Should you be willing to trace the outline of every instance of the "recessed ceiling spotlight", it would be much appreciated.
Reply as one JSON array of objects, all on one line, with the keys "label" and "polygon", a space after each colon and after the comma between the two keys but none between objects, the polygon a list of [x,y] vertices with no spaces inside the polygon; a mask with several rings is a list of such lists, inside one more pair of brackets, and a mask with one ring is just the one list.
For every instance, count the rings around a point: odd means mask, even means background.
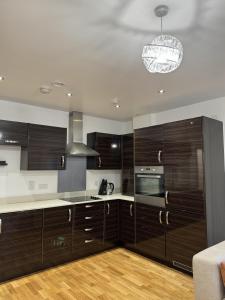
[{"label": "recessed ceiling spotlight", "polygon": [[62,82],[57,80],[51,83],[53,85],[51,86],[58,87],[63,87],[66,85]]},{"label": "recessed ceiling spotlight", "polygon": [[158,92],[160,93],[158,94],[164,94],[165,92],[165,90],[164,89],[160,89]]},{"label": "recessed ceiling spotlight", "polygon": [[119,106],[121,105],[117,104],[115,106],[117,109],[121,107]]},{"label": "recessed ceiling spotlight", "polygon": [[41,86],[40,89],[40,93],[44,94],[48,94],[51,93],[52,89],[48,86]]},{"label": "recessed ceiling spotlight", "polygon": [[70,92],[68,92],[67,95],[68,97],[72,97],[72,93]]},{"label": "recessed ceiling spotlight", "polygon": [[0,81],[6,80],[5,79],[5,77],[4,76],[0,76]]}]

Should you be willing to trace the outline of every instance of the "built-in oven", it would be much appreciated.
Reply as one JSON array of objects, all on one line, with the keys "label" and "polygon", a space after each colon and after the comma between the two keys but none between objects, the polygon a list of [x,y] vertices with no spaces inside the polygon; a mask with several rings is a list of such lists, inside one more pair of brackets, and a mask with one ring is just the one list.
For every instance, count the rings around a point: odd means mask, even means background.
[{"label": "built-in oven", "polygon": [[165,181],[164,174],[164,167],[162,166],[136,166],[135,169],[135,201],[138,202],[144,203],[150,205],[162,207],[165,207],[165,192],[164,179]]}]

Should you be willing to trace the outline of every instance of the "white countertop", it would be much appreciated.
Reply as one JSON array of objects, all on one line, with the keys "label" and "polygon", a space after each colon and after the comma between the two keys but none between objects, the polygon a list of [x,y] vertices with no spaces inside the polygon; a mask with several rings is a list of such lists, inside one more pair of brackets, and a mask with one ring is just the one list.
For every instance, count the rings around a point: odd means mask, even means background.
[{"label": "white countertop", "polygon": [[4,203],[6,204],[0,204],[0,213],[7,213],[20,211],[24,211],[31,210],[48,208],[64,206],[75,205],[92,202],[109,201],[119,199],[129,201],[134,201],[134,197],[127,196],[120,194],[115,194],[111,195],[103,196],[96,195],[96,197],[102,198],[98,200],[90,200],[77,203],[73,203],[58,199],[47,200],[43,200],[26,202],[21,202],[10,204]]}]

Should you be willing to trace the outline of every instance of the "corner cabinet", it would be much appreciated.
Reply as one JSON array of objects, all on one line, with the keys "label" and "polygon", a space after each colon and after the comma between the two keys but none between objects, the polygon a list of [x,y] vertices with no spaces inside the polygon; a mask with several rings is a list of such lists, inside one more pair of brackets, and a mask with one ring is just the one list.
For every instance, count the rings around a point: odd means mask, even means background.
[{"label": "corner cabinet", "polygon": [[120,214],[120,221],[119,225],[120,229],[120,235],[119,240],[121,244],[125,247],[129,249],[133,249],[135,245],[135,211],[134,202],[132,202],[124,200],[120,200],[119,208]]},{"label": "corner cabinet", "polygon": [[55,127],[47,126],[42,125],[28,124],[28,144],[26,148],[22,148],[21,155],[21,170],[61,170],[65,169],[65,158],[66,148],[67,132],[66,128]]},{"label": "corner cabinet", "polygon": [[95,150],[99,153],[99,156],[93,157],[88,157],[87,160],[87,169],[121,169],[121,136],[119,135],[110,134],[94,132],[92,133],[87,134],[87,145],[91,148]]}]

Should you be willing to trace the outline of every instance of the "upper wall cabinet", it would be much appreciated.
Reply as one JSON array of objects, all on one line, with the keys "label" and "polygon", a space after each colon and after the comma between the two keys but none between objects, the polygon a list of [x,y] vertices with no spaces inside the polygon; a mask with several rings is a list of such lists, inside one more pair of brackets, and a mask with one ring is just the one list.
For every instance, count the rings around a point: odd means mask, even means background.
[{"label": "upper wall cabinet", "polygon": [[87,162],[87,169],[121,169],[121,136],[119,135],[108,134],[95,132],[87,134],[87,145],[97,151],[100,155],[95,157],[88,157]]},{"label": "upper wall cabinet", "polygon": [[135,165],[138,166],[151,166],[162,165],[163,163],[163,126],[159,125],[155,126],[153,126],[145,128],[143,128],[135,130]]},{"label": "upper wall cabinet", "polygon": [[53,127],[49,126],[30,124],[28,124],[28,144],[27,148],[21,150],[21,170],[61,170],[65,169],[65,158],[66,146],[67,132],[66,128]]},{"label": "upper wall cabinet", "polygon": [[0,120],[0,145],[18,145],[24,147],[28,146],[27,145],[27,140],[28,142],[27,135],[28,125],[25,123],[24,123],[9,121]]},{"label": "upper wall cabinet", "polygon": [[134,162],[133,139],[133,135],[132,133],[130,134],[126,134],[122,136],[122,186],[122,193],[126,195],[133,195],[134,193]]}]

